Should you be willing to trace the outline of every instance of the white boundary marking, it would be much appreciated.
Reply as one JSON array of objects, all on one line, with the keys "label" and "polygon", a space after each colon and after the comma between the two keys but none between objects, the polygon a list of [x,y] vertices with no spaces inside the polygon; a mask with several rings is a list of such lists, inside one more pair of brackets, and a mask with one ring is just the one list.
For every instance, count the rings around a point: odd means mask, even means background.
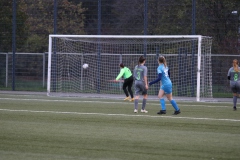
[{"label": "white boundary marking", "polygon": [[[0,98],[0,100],[6,100],[23,101],[34,101],[51,102],[63,102],[80,103],[95,103],[116,104],[129,104],[129,102],[118,102],[116,101],[112,102],[98,101],[92,100],[94,101],[89,101],[73,100],[59,100],[43,99],[29,99],[13,98]],[[184,106],[190,106],[194,107],[199,106],[203,107],[220,108],[226,108],[229,106],[212,106],[204,104],[195,105],[189,104],[190,105],[184,104]],[[147,103],[150,105],[155,105],[159,106],[159,105],[156,100],[156,103]],[[171,104],[167,104],[165,105],[169,105]],[[141,104],[140,102],[139,104]]]},{"label": "white boundary marking", "polygon": [[22,112],[39,113],[45,113],[62,114],[68,114],[85,115],[93,115],[110,116],[116,116],[133,117],[142,117],[159,118],[164,118],[181,119],[198,120],[202,120],[219,121],[227,121],[236,122],[240,122],[240,120],[234,119],[224,119],[206,118],[188,117],[170,116],[157,116],[145,115],[133,114],[135,115],[129,114],[116,114],[98,113],[89,113],[73,112],[69,112],[51,111],[43,111],[25,110],[18,110],[4,109],[0,109],[0,111],[17,112]]},{"label": "white boundary marking", "polygon": [[[188,117],[170,116],[160,116],[162,115],[154,116],[149,115],[129,114],[116,114],[98,113],[89,113],[73,112],[69,112],[51,111],[43,111],[25,110],[18,110],[4,109],[0,109],[0,111],[18,112],[22,112],[41,113],[45,113],[64,114],[68,114],[87,115],[95,115],[112,116],[116,116],[135,117],[141,117],[160,118],[164,118],[181,119],[200,120],[222,121],[229,121],[236,122],[240,122],[240,120],[236,119],[225,119],[207,118]],[[126,102],[113,102],[95,101],[84,101],[78,100],[80,101],[70,100],[64,100],[38,99],[29,99],[11,98],[0,98],[0,100],[5,100],[24,101],[33,101],[52,102],[62,102],[81,103],[96,103],[115,104],[130,104]],[[226,106],[208,106],[204,104],[194,105],[190,105],[184,104],[184,106],[192,106],[211,107],[228,107]],[[150,105],[158,105],[160,104],[154,103],[147,103]],[[166,105],[171,105],[169,104],[168,104]]]}]

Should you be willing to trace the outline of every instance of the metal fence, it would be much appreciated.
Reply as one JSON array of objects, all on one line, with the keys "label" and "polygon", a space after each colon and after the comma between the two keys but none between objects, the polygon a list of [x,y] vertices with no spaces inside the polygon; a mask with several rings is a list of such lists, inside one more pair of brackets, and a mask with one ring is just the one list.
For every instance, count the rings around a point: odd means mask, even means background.
[{"label": "metal fence", "polygon": [[[15,58],[15,63],[16,61],[15,68],[15,89],[21,91],[44,91],[46,90],[47,70],[47,57],[48,57],[46,53],[16,53]],[[12,66],[13,64],[13,54],[11,53],[0,53],[0,90],[12,90],[13,76]]]},{"label": "metal fence", "polygon": [[[47,53],[16,53],[16,59],[15,74],[16,78],[15,83],[15,90],[20,91],[42,91],[47,92],[47,64],[48,57]],[[212,66],[212,78],[213,96],[214,98],[225,97],[231,97],[232,95],[229,85],[229,81],[227,78],[227,73],[230,67],[232,67],[232,63],[233,59],[239,59],[240,57],[239,55],[221,55],[211,54]],[[0,90],[12,90],[12,53],[0,53]]]}]

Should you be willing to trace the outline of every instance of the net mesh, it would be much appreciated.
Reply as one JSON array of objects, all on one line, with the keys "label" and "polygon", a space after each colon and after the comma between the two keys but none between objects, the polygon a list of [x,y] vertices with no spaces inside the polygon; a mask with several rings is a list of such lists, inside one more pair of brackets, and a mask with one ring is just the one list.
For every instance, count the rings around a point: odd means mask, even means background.
[{"label": "net mesh", "polygon": [[[148,69],[148,80],[151,81],[157,79],[157,69],[158,65],[157,58],[161,55],[165,56],[168,66],[170,69],[170,75],[173,85],[173,96],[196,97],[197,81],[198,46],[198,38],[123,38],[106,38],[64,37],[53,37],[53,45],[51,61],[51,78],[49,95],[71,95],[75,93],[88,93],[123,94],[122,87],[123,82],[112,82],[120,72],[119,63],[122,63],[133,71],[134,68],[138,63],[139,56],[146,55],[146,65]],[[212,39],[208,37],[202,37],[201,49],[200,92],[200,97],[212,97],[211,47]],[[150,87],[148,91],[148,95],[157,95],[160,87],[160,82]],[[83,69],[82,65],[86,63],[90,66],[86,69]]]}]

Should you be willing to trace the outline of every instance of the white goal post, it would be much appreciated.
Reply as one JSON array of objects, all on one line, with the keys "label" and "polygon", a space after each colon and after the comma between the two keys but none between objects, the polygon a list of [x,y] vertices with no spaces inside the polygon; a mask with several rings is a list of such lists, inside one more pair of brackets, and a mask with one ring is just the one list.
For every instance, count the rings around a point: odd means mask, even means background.
[{"label": "white goal post", "polygon": [[[212,37],[197,35],[112,35],[49,35],[48,68],[47,94],[57,96],[75,96],[80,93],[115,94],[123,94],[122,87],[122,81],[114,82],[113,81],[120,71],[119,64],[121,62],[132,70],[138,62],[138,58],[143,54],[146,58],[146,65],[148,68],[148,81],[156,80],[157,74],[156,70],[158,65],[157,58],[161,55],[165,56],[170,70],[170,77],[173,83],[173,96],[182,97],[196,97],[196,101],[206,98],[212,98],[212,79],[211,56]],[[157,95],[160,84],[157,84],[150,87],[148,91],[148,95]],[[83,69],[82,65],[86,63],[90,67]]]}]

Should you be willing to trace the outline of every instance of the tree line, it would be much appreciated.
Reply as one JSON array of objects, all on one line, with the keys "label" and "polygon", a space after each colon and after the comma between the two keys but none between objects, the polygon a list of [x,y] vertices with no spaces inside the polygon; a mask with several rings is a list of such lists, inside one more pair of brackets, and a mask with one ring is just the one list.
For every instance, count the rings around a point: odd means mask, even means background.
[{"label": "tree line", "polygon": [[[102,35],[144,35],[144,14],[147,14],[147,35],[191,35],[193,22],[192,16],[193,10],[192,0],[147,0],[147,12],[143,0],[101,0],[101,24],[99,24],[99,7],[98,0],[57,0],[57,34],[84,34],[91,35],[98,34],[99,28]],[[196,23],[195,35],[201,35],[213,37],[213,42],[212,53],[219,54],[235,54],[239,53],[238,47],[240,43],[238,43],[239,35],[238,31],[240,26],[239,24],[240,0],[196,0],[196,15],[195,19]],[[16,40],[17,52],[46,52],[48,48],[48,35],[53,34],[54,30],[53,24],[54,20],[54,0],[16,0],[17,4],[17,12],[16,24],[17,22]],[[12,45],[12,1],[6,0],[1,0],[0,3],[1,8],[0,13],[0,52],[10,52]]]}]

